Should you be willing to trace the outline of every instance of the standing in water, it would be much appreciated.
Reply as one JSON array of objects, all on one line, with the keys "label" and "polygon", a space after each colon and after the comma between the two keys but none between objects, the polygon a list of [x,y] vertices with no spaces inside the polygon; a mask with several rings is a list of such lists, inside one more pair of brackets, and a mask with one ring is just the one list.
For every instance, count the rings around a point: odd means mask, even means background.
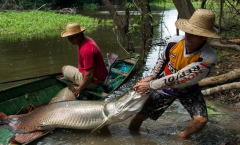
[{"label": "standing in water", "polygon": [[66,30],[61,33],[61,37],[67,37],[70,42],[74,45],[77,45],[78,59],[79,64],[77,68],[73,66],[67,65],[62,67],[62,72],[64,76],[67,80],[71,81],[75,84],[79,85],[78,87],[74,87],[73,92],[78,98],[80,94],[85,88],[92,89],[93,89],[97,87],[102,86],[106,77],[108,76],[108,72],[105,64],[100,50],[94,40],[89,37],[85,36],[84,36],[83,32],[87,29],[84,27],[80,27],[78,23],[73,23],[66,26]]},{"label": "standing in water", "polygon": [[189,136],[202,130],[207,123],[208,117],[205,101],[199,87],[198,82],[206,77],[209,73],[211,69],[217,62],[217,55],[211,46],[207,42],[207,38],[222,38],[214,32],[213,28],[215,20],[215,16],[212,11],[204,9],[197,9],[189,20],[184,19],[180,19],[175,22],[175,26],[179,29],[185,32],[185,36],[175,36],[170,39],[167,46],[158,59],[150,75],[146,78],[138,82],[133,88],[137,90],[138,93],[145,93],[151,91],[148,99],[144,105],[143,109],[132,118],[128,128],[131,130],[139,129],[143,121],[149,118],[153,120],[157,120],[172,103],[177,99],[178,99],[188,112],[193,120],[184,131],[178,134],[184,138],[189,137]]}]

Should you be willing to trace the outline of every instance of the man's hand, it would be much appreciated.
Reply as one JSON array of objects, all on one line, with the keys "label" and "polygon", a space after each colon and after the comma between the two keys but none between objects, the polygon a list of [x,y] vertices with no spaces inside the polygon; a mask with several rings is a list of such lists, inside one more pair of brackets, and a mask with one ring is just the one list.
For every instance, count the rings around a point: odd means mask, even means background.
[{"label": "man's hand", "polygon": [[134,91],[135,90],[140,94],[146,93],[149,89],[148,82],[140,82],[142,81],[138,82],[135,86],[133,86]]},{"label": "man's hand", "polygon": [[79,96],[81,92],[81,91],[80,87],[74,87],[74,89],[72,91],[76,97],[80,97]]},{"label": "man's hand", "polygon": [[76,97],[79,97],[81,92],[82,91],[89,85],[94,77],[94,67],[91,68],[87,69],[86,68],[86,72],[83,78],[83,80],[79,86],[78,87],[74,87],[74,89],[72,91]]}]

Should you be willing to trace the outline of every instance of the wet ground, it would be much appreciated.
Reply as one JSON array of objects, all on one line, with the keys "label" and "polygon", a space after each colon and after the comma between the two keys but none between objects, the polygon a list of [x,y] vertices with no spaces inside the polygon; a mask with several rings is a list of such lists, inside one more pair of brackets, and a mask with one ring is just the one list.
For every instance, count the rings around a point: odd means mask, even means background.
[{"label": "wet ground", "polygon": [[[130,119],[123,122],[110,125],[104,128],[95,134],[89,136],[90,130],[57,129],[48,135],[37,140],[30,144],[45,145],[59,144],[77,145],[88,145],[93,144],[97,145],[116,144],[140,145],[155,144],[183,145],[198,144],[224,144],[234,139],[233,136],[240,134],[239,113],[234,112],[219,104],[213,101],[206,100],[209,108],[215,112],[209,115],[209,121],[204,129],[200,132],[192,136],[188,139],[182,139],[177,136],[177,132],[184,130],[191,121],[191,118],[181,104],[177,101],[170,107],[167,110],[157,121],[147,120],[144,122],[139,131],[130,131],[127,129]],[[23,78],[59,72],[60,72],[62,65],[69,64],[77,66],[77,59],[76,46],[72,46],[66,39],[57,35],[41,38],[35,38],[23,41],[19,39],[15,40],[3,39],[5,38],[0,39],[0,63],[3,65],[0,68],[0,82],[7,81]],[[120,58],[124,57],[126,54],[123,49],[118,46],[115,34],[110,30],[113,26],[100,26],[97,30],[90,33],[86,30],[86,35],[91,37],[96,41],[100,48],[106,61],[106,53],[111,52],[118,54]],[[164,47],[155,45],[151,48],[145,63],[139,63],[137,67],[124,85],[119,88],[112,96],[112,97],[121,95],[130,90],[137,80],[148,76],[156,61],[159,51]],[[152,44],[159,43],[159,37],[165,39],[176,34],[176,30],[174,23],[177,17],[177,10],[166,10],[163,19],[165,23],[161,26],[155,29],[155,37]],[[98,17],[107,18],[112,18],[106,10],[100,11],[82,11],[81,14]],[[160,21],[160,17],[163,13],[160,11],[154,11],[156,17],[155,21]],[[9,84],[6,86],[10,86],[14,84]]]}]

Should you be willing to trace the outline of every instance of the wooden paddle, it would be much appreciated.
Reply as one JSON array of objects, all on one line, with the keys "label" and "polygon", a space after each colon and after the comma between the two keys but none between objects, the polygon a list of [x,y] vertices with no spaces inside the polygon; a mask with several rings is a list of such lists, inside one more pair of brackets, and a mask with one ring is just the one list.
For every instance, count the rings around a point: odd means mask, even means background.
[{"label": "wooden paddle", "polygon": [[33,79],[45,77],[50,76],[55,76],[63,74],[61,73],[52,73],[54,74],[50,74],[39,76],[26,78],[15,80],[5,82],[1,82],[0,85],[1,85],[14,82],[20,81]]},{"label": "wooden paddle", "polygon": [[[108,67],[108,73],[109,73],[112,66],[118,57],[119,56],[113,53],[107,53]],[[106,77],[105,83],[104,81],[104,85],[107,85],[107,82],[109,75]]]}]

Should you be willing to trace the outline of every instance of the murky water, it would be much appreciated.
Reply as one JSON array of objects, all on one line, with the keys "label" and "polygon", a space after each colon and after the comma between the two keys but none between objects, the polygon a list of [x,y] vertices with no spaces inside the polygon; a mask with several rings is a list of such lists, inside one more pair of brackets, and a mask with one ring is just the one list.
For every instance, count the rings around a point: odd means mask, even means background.
[{"label": "murky water", "polygon": [[[94,135],[89,135],[90,130],[56,129],[51,133],[30,144],[45,145],[59,144],[78,145],[86,145],[93,144],[97,145],[114,144],[142,145],[155,144],[175,144],[179,145],[202,144],[219,144],[227,142],[232,134],[240,134],[239,114],[228,110],[224,107],[219,107],[219,105],[214,102],[207,101],[207,104],[212,106],[215,112],[219,113],[219,115],[209,115],[209,121],[204,129],[200,132],[184,140],[178,137],[176,133],[184,130],[191,121],[191,119],[187,112],[177,100],[157,121],[147,120],[144,122],[139,131],[130,131],[127,129],[130,119],[125,121],[107,126],[102,129]],[[0,68],[0,82],[41,75],[60,72],[62,65],[69,64],[77,66],[77,54],[76,46],[72,46],[66,39],[60,37],[60,30],[59,35],[26,41],[17,40],[11,41],[7,41],[7,39],[0,39],[0,64],[2,65]],[[91,37],[96,41],[100,48],[106,61],[106,53],[111,52],[118,54],[120,58],[124,57],[126,54],[123,49],[118,46],[115,34],[110,30],[113,26],[100,26],[96,31],[90,32],[86,31],[86,35]],[[158,56],[158,52],[164,47],[155,45],[150,50],[145,64],[140,63],[128,79],[125,84],[120,87],[112,96],[118,96],[130,90],[137,80],[148,76],[156,61]],[[155,37],[152,44],[158,43],[160,38],[166,39],[176,34],[176,30],[174,23],[177,17],[177,10],[166,10],[163,18],[164,24],[155,29]],[[81,14],[102,18],[103,19],[112,18],[106,10],[100,11],[80,11]],[[160,17],[163,13],[160,11],[152,11],[155,13],[156,21],[160,21]],[[6,86],[12,85],[11,83]],[[225,113],[225,115],[220,114]]]}]

